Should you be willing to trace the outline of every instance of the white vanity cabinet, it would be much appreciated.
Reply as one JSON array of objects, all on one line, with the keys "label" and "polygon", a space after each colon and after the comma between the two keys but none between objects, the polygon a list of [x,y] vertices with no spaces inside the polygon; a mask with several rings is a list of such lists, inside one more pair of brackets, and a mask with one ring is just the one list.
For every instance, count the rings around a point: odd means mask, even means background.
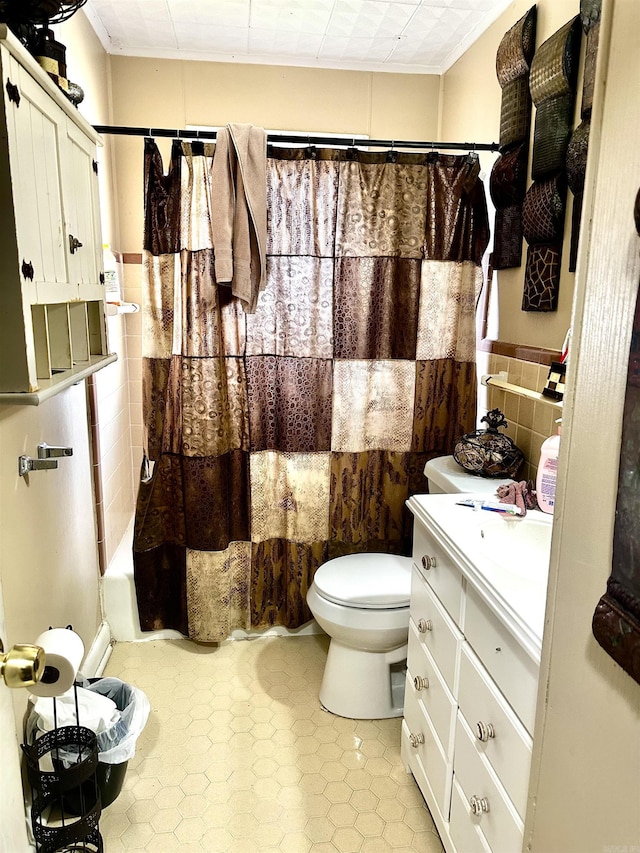
[{"label": "white vanity cabinet", "polygon": [[2,75],[2,96],[0,100],[0,200],[4,225],[0,234],[0,389],[2,402],[37,404],[44,392],[47,396],[116,358],[107,355],[101,237],[96,152],[99,137],[5,25],[0,25],[0,67]]},{"label": "white vanity cabinet", "polygon": [[[490,585],[479,581],[462,554],[431,517],[428,501],[453,505],[452,496],[411,497],[407,504],[414,514],[414,553],[404,718],[402,728],[402,755],[405,766],[414,776],[429,807],[447,853],[519,853],[522,848],[534,724],[540,648],[534,637],[541,624],[528,634],[517,622],[510,627],[508,615],[508,592],[503,599],[497,588],[495,609]],[[537,598],[543,601],[546,576],[540,581],[543,587]]]}]

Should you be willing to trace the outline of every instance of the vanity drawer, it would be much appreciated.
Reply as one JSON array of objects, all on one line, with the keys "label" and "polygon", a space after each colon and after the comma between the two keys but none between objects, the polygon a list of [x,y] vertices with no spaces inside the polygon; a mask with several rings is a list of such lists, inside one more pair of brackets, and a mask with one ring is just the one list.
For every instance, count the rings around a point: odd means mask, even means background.
[{"label": "vanity drawer", "polygon": [[[485,756],[500,779],[520,816],[524,820],[526,809],[532,746],[531,738],[468,644],[464,643],[461,649],[458,700],[461,712],[474,736],[473,745],[477,752]],[[484,741],[479,738],[479,723],[484,724]]]},{"label": "vanity drawer", "polygon": [[[402,745],[403,759],[410,768],[422,788],[425,782],[428,790],[422,791],[430,806],[435,803],[444,820],[448,820],[450,804],[452,777],[452,764],[446,757],[424,710],[414,695],[405,704],[402,728]],[[423,739],[415,747],[411,745],[411,735]]]},{"label": "vanity drawer", "polygon": [[432,537],[420,523],[416,522],[414,526],[413,561],[438,597],[455,622],[461,627],[462,605],[462,574],[444,550],[437,545]]},{"label": "vanity drawer", "polygon": [[458,663],[458,651],[462,638],[462,634],[445,610],[435,594],[414,566],[412,576],[411,599],[410,614],[421,644],[428,648],[449,689],[455,694]]},{"label": "vanity drawer", "polygon": [[524,650],[503,624],[489,609],[469,585],[466,593],[465,634],[467,640],[506,698],[530,734],[534,727],[539,667]]},{"label": "vanity drawer", "polygon": [[448,756],[452,756],[453,741],[457,704],[431,656],[422,643],[414,624],[410,622],[407,665],[408,671],[405,698],[409,694],[414,695],[423,707],[439,739],[444,752]]},{"label": "vanity drawer", "polygon": [[[469,823],[479,828],[492,851],[496,853],[513,853],[522,849],[524,825],[513,805],[487,762],[476,750],[474,744],[474,737],[459,712],[456,729],[456,749],[454,769],[454,775],[464,795],[466,814],[466,822],[463,814],[452,815],[450,828],[452,837],[458,850],[465,851],[462,840],[468,832]],[[471,804],[473,798],[484,803],[484,809],[478,814],[474,813]],[[461,838],[456,837],[460,830]]]},{"label": "vanity drawer", "polygon": [[[454,779],[452,788],[451,807],[450,833],[458,853],[493,853],[485,839],[480,828],[476,822],[476,818],[470,818],[470,807],[465,795],[458,782]],[[495,853],[506,853],[506,851],[495,851]]]}]

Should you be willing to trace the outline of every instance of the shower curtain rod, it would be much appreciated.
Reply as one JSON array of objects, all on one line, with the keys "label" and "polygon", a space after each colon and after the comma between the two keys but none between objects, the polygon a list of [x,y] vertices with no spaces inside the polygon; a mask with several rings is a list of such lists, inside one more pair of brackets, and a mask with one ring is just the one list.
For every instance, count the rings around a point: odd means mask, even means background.
[{"label": "shower curtain rod", "polygon": [[[435,149],[475,151],[499,151],[498,143],[420,141],[410,140],[373,139],[334,135],[321,136],[275,132],[267,134],[267,142],[293,143],[320,146],[334,146],[394,148]],[[117,126],[95,125],[94,129],[101,134],[153,137],[165,137],[198,140],[216,140],[216,131]]]}]

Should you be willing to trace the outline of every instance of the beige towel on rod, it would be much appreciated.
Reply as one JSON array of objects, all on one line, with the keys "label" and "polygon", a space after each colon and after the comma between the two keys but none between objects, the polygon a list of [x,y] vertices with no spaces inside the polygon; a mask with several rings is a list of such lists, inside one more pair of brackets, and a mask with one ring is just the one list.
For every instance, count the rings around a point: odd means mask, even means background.
[{"label": "beige towel on rod", "polygon": [[212,170],[212,189],[213,193],[212,226],[216,276],[218,283],[230,283],[233,295],[242,301],[245,312],[255,313],[259,291],[263,290],[266,282],[266,245],[267,225],[266,202],[266,131],[249,124],[230,124],[218,131]]}]

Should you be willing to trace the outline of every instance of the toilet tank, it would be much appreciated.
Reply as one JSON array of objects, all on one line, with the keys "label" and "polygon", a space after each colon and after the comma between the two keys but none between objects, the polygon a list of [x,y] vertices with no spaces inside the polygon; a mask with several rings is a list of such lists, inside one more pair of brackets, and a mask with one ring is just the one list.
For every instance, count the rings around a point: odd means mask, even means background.
[{"label": "toilet tank", "polygon": [[430,494],[455,493],[474,493],[494,495],[498,486],[515,482],[511,479],[489,478],[476,476],[466,471],[454,460],[453,456],[442,456],[426,462],[424,473],[427,478]]}]

